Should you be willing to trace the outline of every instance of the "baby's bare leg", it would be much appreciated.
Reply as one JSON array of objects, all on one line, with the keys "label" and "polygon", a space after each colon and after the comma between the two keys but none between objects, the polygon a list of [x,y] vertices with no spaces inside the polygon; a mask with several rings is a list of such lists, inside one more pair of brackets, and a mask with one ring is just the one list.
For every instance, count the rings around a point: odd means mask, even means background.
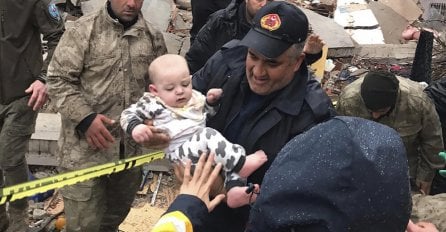
[{"label": "baby's bare leg", "polygon": [[246,178],[250,175],[267,161],[267,157],[263,150],[259,150],[254,153],[247,156],[246,157],[245,162],[243,166],[239,172],[239,175],[244,178]]}]

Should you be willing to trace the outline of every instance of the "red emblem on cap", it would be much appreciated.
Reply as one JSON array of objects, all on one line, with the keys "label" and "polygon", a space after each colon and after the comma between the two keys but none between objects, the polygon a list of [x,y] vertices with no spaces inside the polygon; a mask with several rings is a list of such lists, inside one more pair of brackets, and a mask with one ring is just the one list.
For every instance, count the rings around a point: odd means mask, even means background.
[{"label": "red emblem on cap", "polygon": [[281,20],[278,14],[267,14],[261,18],[260,23],[261,27],[270,31],[273,31],[278,29],[281,25]]}]

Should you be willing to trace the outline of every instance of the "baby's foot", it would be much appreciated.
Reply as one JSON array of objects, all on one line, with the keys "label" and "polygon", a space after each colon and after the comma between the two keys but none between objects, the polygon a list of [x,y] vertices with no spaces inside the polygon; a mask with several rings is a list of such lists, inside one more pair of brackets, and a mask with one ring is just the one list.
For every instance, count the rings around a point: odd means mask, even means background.
[{"label": "baby's foot", "polygon": [[244,164],[242,168],[240,169],[239,174],[241,177],[246,178],[250,175],[267,161],[267,157],[263,150],[259,150],[254,153],[247,156]]},{"label": "baby's foot", "polygon": [[255,202],[256,198],[257,198],[257,194],[259,190],[259,185],[255,183],[255,187],[253,191],[255,193],[245,193],[248,188],[247,186],[242,187],[238,186],[232,188],[228,190],[226,197],[226,201],[227,205],[231,208],[237,208]]}]

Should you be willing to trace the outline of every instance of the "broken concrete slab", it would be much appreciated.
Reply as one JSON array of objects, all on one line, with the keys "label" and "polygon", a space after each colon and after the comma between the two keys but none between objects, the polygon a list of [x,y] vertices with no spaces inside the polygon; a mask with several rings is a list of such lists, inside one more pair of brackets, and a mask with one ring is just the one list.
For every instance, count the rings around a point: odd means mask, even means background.
[{"label": "broken concrete slab", "polygon": [[414,1],[400,0],[380,0],[379,2],[391,8],[392,9],[407,20],[407,21],[412,22],[418,19],[423,12],[421,10]]},{"label": "broken concrete slab", "polygon": [[329,50],[339,48],[353,48],[354,44],[349,35],[345,31],[343,27],[336,23],[333,19],[322,16],[312,11],[307,9],[301,8],[306,15],[315,34],[317,34],[324,40],[327,45]]},{"label": "broken concrete slab", "polygon": [[35,132],[36,133],[32,134],[31,139],[32,139],[39,140],[37,139],[46,140],[50,140],[57,141],[59,137],[61,126],[61,118],[59,114],[51,113],[39,113],[36,120]]},{"label": "broken concrete slab", "polygon": [[188,36],[184,38],[183,42],[179,55],[183,56],[184,58],[186,54],[189,50],[190,46],[190,36]]},{"label": "broken concrete slab", "polygon": [[361,45],[372,44],[385,44],[383,35],[381,30],[379,26],[378,28],[374,29],[346,29],[347,33],[349,33],[354,41]]},{"label": "broken concrete slab", "polygon": [[354,55],[364,58],[368,58],[381,59],[381,58],[401,60],[412,60],[415,55],[416,43],[409,43],[407,44],[393,44],[371,45],[362,45],[357,47],[354,52]]},{"label": "broken concrete slab", "polygon": [[176,35],[171,33],[163,32],[163,34],[165,41],[167,47],[168,53],[173,54],[179,54],[182,47],[182,44],[184,39]]},{"label": "broken concrete slab", "polygon": [[171,14],[173,9],[177,7],[175,5],[173,1],[174,0],[151,0],[149,1],[144,1],[143,6],[141,10],[144,17],[147,20],[156,26],[157,28],[163,32],[167,31],[171,18]]},{"label": "broken concrete slab", "polygon": [[379,25],[373,13],[370,9],[356,9],[352,10],[347,6],[340,6],[335,10],[334,17],[334,21],[345,28],[375,28]]},{"label": "broken concrete slab", "polygon": [[373,1],[369,3],[369,7],[372,11],[376,18],[380,26],[385,43],[390,44],[401,44],[401,34],[405,28],[409,23],[407,19],[406,19],[396,12],[391,8],[384,4],[380,2]]}]

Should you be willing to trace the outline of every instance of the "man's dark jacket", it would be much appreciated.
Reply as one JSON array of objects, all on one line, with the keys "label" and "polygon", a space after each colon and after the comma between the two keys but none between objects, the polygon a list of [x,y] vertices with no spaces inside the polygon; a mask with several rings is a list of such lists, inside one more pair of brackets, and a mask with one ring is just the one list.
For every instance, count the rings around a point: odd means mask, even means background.
[{"label": "man's dark jacket", "polygon": [[[64,30],[62,19],[58,13],[53,10],[57,10],[50,0],[0,0],[0,104],[8,104],[13,101],[26,95],[25,90],[36,80],[40,78],[45,78],[48,65],[53,52]],[[41,34],[43,34],[43,39],[48,41],[48,55],[44,63],[42,55]]]},{"label": "man's dark jacket", "polygon": [[[303,64],[289,85],[267,97],[263,101],[263,106],[249,116],[239,129],[239,135],[237,141],[231,141],[241,145],[246,149],[246,153],[250,154],[261,149],[268,155],[268,161],[248,178],[248,182],[260,184],[266,171],[274,160],[277,154],[287,142],[295,136],[307,130],[313,126],[332,117],[335,113],[330,100],[318,83],[308,72]],[[214,55],[199,72],[195,73],[193,77],[193,87],[205,94],[209,88],[223,88],[223,95],[219,103],[219,108],[215,116],[208,118],[207,126],[217,129],[226,137],[232,132],[226,129],[230,123],[238,114],[242,108],[245,95],[250,91],[245,72],[245,59],[247,52],[247,47],[237,46],[237,41],[231,41],[229,48],[225,47]],[[207,228],[203,231],[218,231],[222,229],[226,231],[243,231],[242,228],[232,227],[229,222],[234,219],[234,224],[244,225],[243,216],[247,215],[246,211],[240,215],[238,211],[244,209],[218,209],[225,206],[220,206],[212,213],[218,218],[225,217],[229,214],[236,215],[233,219],[227,220],[225,226],[221,226],[224,221],[210,221],[216,228]]]},{"label": "man's dark jacket", "polygon": [[244,0],[234,0],[224,9],[219,10],[211,15],[205,25],[201,28],[188,52],[186,54],[186,58],[191,73],[194,73],[200,69],[213,54],[229,41],[233,39],[242,39],[250,29],[250,25],[246,20],[245,11],[246,5]]}]

